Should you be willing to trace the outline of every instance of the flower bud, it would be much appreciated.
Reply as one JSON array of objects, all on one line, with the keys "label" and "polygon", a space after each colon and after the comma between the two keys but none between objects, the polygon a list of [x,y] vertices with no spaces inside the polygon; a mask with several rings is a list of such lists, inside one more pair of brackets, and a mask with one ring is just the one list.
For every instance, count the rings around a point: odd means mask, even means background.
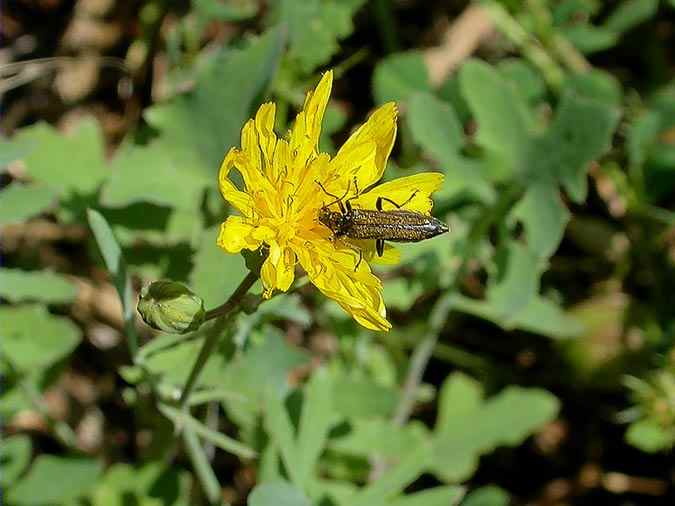
[{"label": "flower bud", "polygon": [[142,289],[137,309],[146,323],[153,328],[169,333],[184,334],[198,329],[204,321],[205,315],[203,300],[183,284],[172,281],[156,281]]}]

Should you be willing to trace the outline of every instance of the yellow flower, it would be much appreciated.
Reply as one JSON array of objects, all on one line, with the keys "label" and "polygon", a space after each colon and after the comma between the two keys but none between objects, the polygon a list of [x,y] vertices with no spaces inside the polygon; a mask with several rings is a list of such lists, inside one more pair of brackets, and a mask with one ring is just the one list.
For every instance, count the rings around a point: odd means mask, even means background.
[{"label": "yellow flower", "polygon": [[[379,107],[360,128],[355,131],[332,159],[328,153],[319,153],[318,144],[322,122],[332,85],[332,72],[326,72],[314,91],[309,93],[286,139],[279,138],[274,134],[275,107],[273,103],[262,104],[255,117],[243,125],[240,148],[231,148],[225,157],[220,170],[219,182],[222,195],[241,215],[228,217],[221,229],[217,244],[230,254],[267,247],[268,253],[260,272],[266,298],[275,290],[287,291],[294,279],[296,264],[300,264],[313,284],[323,293],[334,300],[359,323],[369,329],[387,331],[392,325],[387,321],[380,280],[371,272],[368,261],[374,259],[374,244],[342,238],[335,239],[331,230],[318,222],[318,214],[322,207],[336,201],[322,190],[318,182],[331,194],[350,197],[356,194],[356,185],[362,193],[351,202],[353,207],[374,209],[377,196],[384,196],[396,202],[406,202],[405,209],[428,214],[433,206],[429,195],[440,186],[443,176],[437,173],[423,173],[397,179],[364,191],[381,179],[396,136],[397,107],[393,102]],[[381,261],[396,262],[398,258],[395,249],[387,247]],[[241,174],[243,189],[238,188],[229,177],[233,167]]]}]

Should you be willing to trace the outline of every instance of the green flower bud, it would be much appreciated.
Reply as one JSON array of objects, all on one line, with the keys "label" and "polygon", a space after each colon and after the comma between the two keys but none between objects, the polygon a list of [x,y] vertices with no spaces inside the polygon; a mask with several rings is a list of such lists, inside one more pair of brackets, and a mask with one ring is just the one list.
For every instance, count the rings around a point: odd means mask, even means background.
[{"label": "green flower bud", "polygon": [[205,315],[203,300],[183,284],[172,281],[156,281],[142,289],[137,309],[146,323],[153,328],[169,333],[184,334],[198,329],[204,321]]}]

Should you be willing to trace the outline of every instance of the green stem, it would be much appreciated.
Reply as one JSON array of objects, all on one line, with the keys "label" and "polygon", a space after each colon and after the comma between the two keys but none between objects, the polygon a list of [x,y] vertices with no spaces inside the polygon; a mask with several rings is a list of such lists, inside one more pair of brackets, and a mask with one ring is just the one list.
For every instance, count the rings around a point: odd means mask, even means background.
[{"label": "green stem", "polygon": [[419,386],[429,361],[433,353],[452,306],[452,294],[465,274],[469,261],[473,258],[482,238],[494,223],[504,216],[509,209],[522,193],[522,189],[516,184],[501,193],[498,201],[493,207],[485,209],[480,219],[476,221],[467,238],[467,247],[464,253],[462,263],[455,278],[454,286],[449,289],[435,304],[430,315],[429,335],[418,343],[414,348],[409,369],[404,383],[403,392],[392,421],[399,426],[403,426],[410,416],[414,407]]},{"label": "green stem", "polygon": [[541,46],[539,42],[518,23],[501,4],[494,0],[482,0],[481,5],[486,9],[495,25],[502,34],[520,49],[524,56],[540,69],[547,83],[555,90],[559,90],[562,84],[564,77],[564,72],[558,64]]},{"label": "green stem", "polygon": [[374,0],[371,5],[377,28],[384,48],[387,53],[392,53],[398,51],[400,46],[398,38],[398,33],[396,25],[396,21],[392,11],[392,4],[391,0]]},{"label": "green stem", "polygon": [[257,452],[236,440],[214,430],[213,430],[185,412],[161,403],[158,407],[159,411],[166,417],[171,420],[176,427],[182,427],[183,431],[187,430],[207,440],[214,445],[227,452],[238,456],[243,459],[251,459],[257,456]]},{"label": "green stem", "polygon": [[199,354],[191,370],[181,395],[179,402],[180,408],[185,408],[190,394],[195,384],[198,377],[211,354],[220,337],[229,324],[231,314],[238,309],[243,297],[248,291],[258,278],[258,274],[249,272],[234,292],[224,304],[212,310],[207,312],[207,319],[217,318],[210,329],[209,329]]},{"label": "green stem", "polygon": [[221,487],[196,434],[191,429],[187,428],[183,431],[182,435],[186,451],[192,463],[195,473],[208,500],[211,505],[223,504],[221,492]]}]

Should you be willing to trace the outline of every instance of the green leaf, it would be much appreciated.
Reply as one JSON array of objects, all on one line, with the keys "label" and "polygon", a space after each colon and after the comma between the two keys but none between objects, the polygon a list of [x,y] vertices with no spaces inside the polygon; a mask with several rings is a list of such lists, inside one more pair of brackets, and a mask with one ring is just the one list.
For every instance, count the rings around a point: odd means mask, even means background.
[{"label": "green leaf", "polygon": [[23,305],[12,307],[0,307],[0,321],[2,321],[2,348],[1,353],[10,361],[13,366],[21,372],[47,367],[69,355],[76,347],[81,339],[80,330],[69,319],[53,316],[42,305]]},{"label": "green leaf", "polygon": [[263,483],[256,486],[248,497],[247,506],[311,506],[309,499],[299,490],[289,483],[284,481],[274,481],[276,482]]},{"label": "green leaf", "polygon": [[576,95],[618,108],[622,106],[623,94],[621,83],[611,74],[599,69],[592,69],[586,72],[572,74],[566,78],[563,85],[566,93],[572,93]]},{"label": "green leaf", "polygon": [[216,242],[220,229],[219,225],[205,230],[200,241],[193,259],[194,267],[189,277],[190,285],[197,294],[202,298],[207,309],[217,306],[223,303],[236,288],[248,272],[244,260],[241,255],[233,255],[226,252],[218,246]]},{"label": "green leaf", "polygon": [[431,92],[431,86],[426,65],[420,52],[408,52],[390,55],[379,62],[375,69],[373,80],[373,93],[378,104],[390,101],[405,102],[416,92]]},{"label": "green leaf", "polygon": [[328,62],[333,55],[339,50],[338,40],[348,36],[352,33],[353,27],[351,19],[355,13],[363,4],[365,0],[305,0],[301,2],[294,0],[282,0],[280,20],[288,26],[289,38],[289,57],[297,62],[302,73],[309,74],[316,68]]},{"label": "green leaf", "polygon": [[265,430],[279,453],[291,480],[297,487],[302,487],[304,483],[304,476],[300,474],[298,466],[301,460],[296,442],[292,423],[283,401],[271,388],[266,392],[265,399],[265,411],[264,424]]},{"label": "green leaf", "polygon": [[648,111],[630,124],[627,136],[627,150],[628,156],[631,166],[636,167],[642,166],[646,161],[651,151],[658,141],[658,137],[662,127],[662,123],[661,114],[656,111]]},{"label": "green leaf", "polygon": [[28,153],[23,157],[27,173],[37,181],[45,184],[62,195],[72,192],[83,194],[91,194],[98,188],[109,172],[105,162],[103,139],[97,122],[94,118],[88,117],[81,120],[74,131],[68,135],[64,135],[44,122],[19,130],[14,141],[28,146]]},{"label": "green leaf", "polygon": [[411,494],[400,497],[388,503],[388,506],[452,506],[458,504],[465,492],[464,487],[454,486],[439,486]]},{"label": "green leaf", "polygon": [[380,416],[385,417],[391,415],[396,406],[399,396],[395,390],[378,384],[366,378],[359,378],[341,377],[333,382],[332,396],[334,401],[336,411],[347,418],[366,418]]},{"label": "green leaf", "polygon": [[512,328],[517,328],[554,338],[563,339],[576,337],[582,333],[584,329],[583,325],[575,318],[567,314],[556,304],[550,300],[540,296],[535,296],[530,302],[519,314],[514,317],[511,323]]},{"label": "green leaf", "polygon": [[537,104],[546,96],[546,85],[540,73],[530,64],[526,61],[518,58],[509,58],[499,62],[497,67],[502,76],[512,82],[516,90],[528,104]]},{"label": "green leaf", "polygon": [[627,31],[651,18],[656,12],[658,8],[658,0],[624,0],[612,13],[604,23],[604,27],[610,30],[621,33]]},{"label": "green leaf", "polygon": [[31,300],[41,301],[49,304],[70,303],[75,299],[77,292],[75,285],[65,276],[49,271],[25,271],[0,267],[0,296],[12,302]]},{"label": "green leaf", "polygon": [[439,393],[437,418],[434,431],[437,433],[450,432],[454,429],[454,419],[474,412],[479,408],[483,401],[483,393],[480,384],[475,380],[463,374],[453,374],[446,379]]},{"label": "green leaf", "polygon": [[350,422],[351,429],[349,433],[336,439],[332,439],[329,446],[332,451],[347,455],[367,458],[375,454],[386,459],[397,460],[403,455],[409,454],[419,447],[430,443],[429,431],[422,423],[415,421],[410,422],[401,428],[390,421],[379,418],[354,420]]},{"label": "green leaf", "polygon": [[366,486],[352,496],[349,502],[350,506],[370,506],[384,503],[402,493],[405,488],[421,475],[431,462],[433,451],[430,445],[424,444],[414,448],[411,452],[400,456],[399,462],[388,468],[380,478]]},{"label": "green leaf", "polygon": [[528,249],[536,255],[540,260],[546,260],[554,253],[561,241],[570,216],[569,212],[562,202],[557,186],[542,182],[535,182],[528,187],[524,196],[512,210],[511,215],[516,219],[522,222],[526,233]]},{"label": "green leaf", "polygon": [[255,0],[227,0],[223,1],[215,0],[193,0],[192,5],[194,9],[208,20],[229,21],[241,21],[255,16],[261,5]]},{"label": "green leaf", "polygon": [[27,468],[31,458],[31,441],[30,437],[21,434],[4,438],[2,444],[0,455],[0,486],[7,490],[9,486],[16,482],[23,471]]},{"label": "green leaf", "polygon": [[413,139],[438,162],[446,177],[442,190],[443,194],[453,194],[464,190],[473,191],[486,200],[491,200],[493,191],[487,180],[487,175],[481,170],[483,166],[463,157],[460,153],[464,146],[464,135],[462,126],[452,106],[428,93],[417,93],[411,96],[407,119]]},{"label": "green leaf", "polygon": [[566,38],[581,52],[585,54],[591,54],[597,52],[606,50],[613,47],[618,43],[619,35],[616,31],[606,28],[583,23],[565,27],[560,29],[562,35]]},{"label": "green leaf", "polygon": [[20,506],[55,504],[65,504],[86,494],[95,484],[102,470],[101,463],[93,459],[74,457],[58,457],[50,455],[41,455],[36,458],[27,475],[8,490],[7,495],[7,501],[13,505]]},{"label": "green leaf", "polygon": [[334,417],[331,391],[332,387],[332,381],[325,369],[317,369],[313,374],[304,391],[304,396],[297,438],[298,460],[296,464],[298,468],[298,475],[305,490],[309,487],[310,483],[317,477],[317,466],[319,458],[326,444],[329,431],[332,426]]},{"label": "green leaf", "polygon": [[[118,208],[141,202],[185,210],[197,209],[201,202],[201,195],[205,186],[210,183],[215,184],[215,179],[209,178],[205,172],[194,167],[182,165],[181,160],[176,158],[163,142],[159,140],[144,146],[129,146],[119,150],[111,165],[112,175],[101,193],[101,204],[107,207]],[[217,167],[214,163],[212,169],[214,173]]]},{"label": "green leaf", "polygon": [[532,116],[522,98],[509,83],[504,81],[495,68],[477,60],[470,60],[460,68],[459,76],[462,93],[474,116],[478,129],[475,139],[477,143],[485,149],[499,155],[507,166],[505,170],[507,174],[521,173],[525,169],[522,164],[529,145],[530,134],[534,124]]},{"label": "green leaf", "polygon": [[537,294],[539,286],[539,276],[542,269],[542,264],[534,254],[527,248],[516,242],[512,242],[504,249],[505,257],[505,264],[502,277],[497,282],[490,285],[487,290],[487,299],[498,316],[507,326],[519,312],[524,309]]},{"label": "green leaf", "polygon": [[587,192],[587,183],[586,174],[589,164],[610,149],[612,135],[619,119],[619,111],[612,106],[568,92],[564,94],[553,122],[545,134],[534,142],[528,158],[529,172],[534,178],[552,178],[561,182],[574,202],[580,203],[585,200]]},{"label": "green leaf", "polygon": [[675,437],[672,430],[668,431],[656,422],[649,420],[641,420],[630,425],[626,433],[625,438],[628,443],[648,453],[655,453],[672,448]]},{"label": "green leaf", "polygon": [[[205,180],[214,181],[221,162],[228,148],[238,143],[243,123],[251,116],[251,109],[257,99],[263,92],[275,72],[283,47],[284,32],[278,28],[270,30],[250,43],[243,49],[226,51],[215,56],[197,71],[195,87],[191,93],[180,96],[168,103],[153,106],[145,111],[145,117],[152,126],[159,130],[160,135],[154,142],[169,153],[175,166],[196,178],[200,176]],[[175,193],[182,191],[181,178],[174,187]]]},{"label": "green leaf", "polygon": [[510,503],[509,495],[502,489],[496,486],[490,485],[482,487],[471,492],[461,504],[464,506],[508,506]]},{"label": "green leaf", "polygon": [[[463,380],[458,372],[446,378],[441,390],[441,396],[445,405],[445,420],[435,433],[432,444],[433,452],[433,461],[430,469],[443,481],[452,482],[460,481],[470,476],[476,467],[480,456],[502,445],[516,446],[534,431],[555,417],[559,408],[559,402],[554,396],[544,390],[515,387],[508,387],[499,394],[477,405],[475,388],[470,381]],[[461,408],[454,414],[448,412],[453,404]],[[451,392],[443,392],[447,388]]]},{"label": "green leaf", "polygon": [[140,506],[176,506],[189,504],[189,495],[190,477],[189,473],[175,469],[166,469],[161,462],[153,462],[139,467],[133,467],[127,464],[115,464],[110,467],[102,478],[97,481],[95,489],[90,496],[93,506],[124,506],[130,503]]},{"label": "green leaf", "polygon": [[28,219],[43,212],[48,209],[55,203],[57,196],[53,190],[43,185],[24,185],[15,182],[4,189],[0,193],[0,225],[5,225],[23,222]]},{"label": "green leaf", "polygon": [[103,216],[97,210],[89,209],[87,213],[89,224],[93,232],[98,246],[107,268],[110,273],[122,304],[124,321],[127,326],[127,330],[132,327],[133,323],[135,307],[135,303],[131,285],[125,261],[123,257],[122,252],[112,231],[109,225]]}]

